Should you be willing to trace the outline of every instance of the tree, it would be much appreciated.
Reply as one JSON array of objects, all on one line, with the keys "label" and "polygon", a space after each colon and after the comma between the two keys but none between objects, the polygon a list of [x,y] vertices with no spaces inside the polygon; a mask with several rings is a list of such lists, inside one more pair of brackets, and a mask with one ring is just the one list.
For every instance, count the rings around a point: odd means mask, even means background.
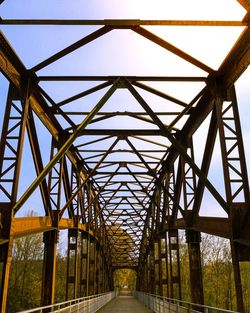
[{"label": "tree", "polygon": [[[30,308],[41,306],[41,291],[42,281],[43,259],[44,250],[43,237],[43,233],[38,234],[34,234],[15,239],[13,244],[12,259],[10,274],[9,288],[8,292],[7,311],[11,313]],[[55,302],[61,302],[65,300],[66,288],[66,269],[67,263],[63,248],[64,244],[62,242],[58,244],[57,253],[57,266],[56,279]],[[30,211],[27,216],[34,216],[34,212]]]},{"label": "tree", "polygon": [[[230,244],[228,239],[218,237],[206,234],[202,234],[201,251],[203,275],[204,295],[205,305],[223,308],[230,310],[236,310],[236,296],[234,284],[233,268],[232,264]],[[182,294],[183,300],[190,301],[189,263],[187,246],[185,242],[185,236],[183,235],[180,239],[180,256],[181,272]],[[241,270],[242,284],[245,307],[245,312],[250,313],[250,263],[245,262],[241,264]]]},{"label": "tree", "polygon": [[40,305],[41,289],[42,264],[43,254],[42,234],[36,234],[34,235],[30,235],[20,238],[14,239],[12,260],[8,294],[7,309],[8,312],[13,312],[38,306]]},{"label": "tree", "polygon": [[205,299],[205,303],[208,305],[219,307],[232,310],[232,309],[236,309],[235,293],[233,281],[233,270],[232,266],[230,245],[228,240],[223,238],[207,235],[203,235],[202,242],[202,254],[204,283]]},{"label": "tree", "polygon": [[241,265],[242,282],[243,294],[245,306],[245,311],[246,313],[250,313],[250,262],[243,262]]},{"label": "tree", "polygon": [[[182,289],[182,299],[185,301],[190,302],[191,300],[190,281],[189,266],[189,262],[188,247],[185,241],[185,237],[184,235],[180,237],[179,247],[180,261],[181,283]],[[176,266],[176,264],[173,265]]]}]

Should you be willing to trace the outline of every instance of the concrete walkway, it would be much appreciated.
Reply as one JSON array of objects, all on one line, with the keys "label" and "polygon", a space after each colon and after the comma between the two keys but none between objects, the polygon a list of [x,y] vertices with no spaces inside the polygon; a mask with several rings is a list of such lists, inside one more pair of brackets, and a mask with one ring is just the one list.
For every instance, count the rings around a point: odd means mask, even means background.
[{"label": "concrete walkway", "polygon": [[147,308],[139,301],[133,297],[131,296],[118,296],[111,301],[102,308],[96,312],[99,313],[148,313],[153,312]]}]

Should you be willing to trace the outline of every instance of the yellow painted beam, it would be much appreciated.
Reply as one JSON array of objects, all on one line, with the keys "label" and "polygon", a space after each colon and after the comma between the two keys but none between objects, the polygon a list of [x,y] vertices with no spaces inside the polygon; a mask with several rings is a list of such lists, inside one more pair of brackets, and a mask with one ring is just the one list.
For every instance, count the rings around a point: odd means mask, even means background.
[{"label": "yellow painted beam", "polygon": [[[14,218],[13,221],[14,237],[16,238],[21,237],[27,235],[45,232],[57,228],[52,225],[52,221],[50,217],[46,216],[38,216],[34,217],[28,217]],[[62,230],[64,229],[68,229],[75,228],[73,219],[62,218],[59,222],[58,228]],[[86,232],[88,232],[91,236],[95,236],[94,235],[93,231],[88,231],[87,229],[87,225],[85,224],[79,224],[79,230]],[[7,241],[2,239],[0,243],[1,244]]]}]

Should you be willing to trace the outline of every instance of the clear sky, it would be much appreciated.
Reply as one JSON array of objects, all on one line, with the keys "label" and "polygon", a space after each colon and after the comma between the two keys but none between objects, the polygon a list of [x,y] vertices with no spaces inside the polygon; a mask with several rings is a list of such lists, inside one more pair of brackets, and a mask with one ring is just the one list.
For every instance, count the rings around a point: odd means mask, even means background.
[{"label": "clear sky", "polygon": [[[45,0],[41,1],[29,0],[5,0],[0,7],[0,16],[4,19],[37,19],[41,18],[52,19],[162,19],[241,20],[246,12],[235,0],[211,0],[207,1],[197,0],[171,0],[76,0],[72,1],[60,0]],[[38,75],[142,75],[172,76],[183,75],[205,76],[206,73],[182,60],[176,56],[157,46],[129,30],[115,30],[38,72]],[[99,28],[96,26],[2,26],[1,29],[27,68],[30,68],[67,46]],[[243,27],[191,27],[187,29],[182,27],[145,27],[216,70],[219,66],[242,31]],[[249,123],[250,113],[249,107],[250,91],[249,85],[250,73],[249,68],[236,84],[248,164],[250,164],[250,127]],[[187,84],[177,83],[151,83],[150,85],[178,98],[183,101],[189,102],[202,87],[203,83],[191,83]],[[57,102],[94,85],[90,82],[61,84],[55,83],[42,83],[41,85]],[[115,110],[119,111],[126,110],[142,110],[131,97],[121,89],[102,110]],[[214,155],[210,178],[223,195],[222,181],[218,177],[218,173],[222,173],[221,159],[217,149]],[[26,153],[24,157],[20,195],[35,177],[34,169],[27,174],[27,166],[31,161],[30,153]],[[223,214],[222,210],[216,208],[216,203],[207,193],[201,214],[210,215],[212,210],[215,215]],[[4,78],[0,78],[0,122],[2,117],[7,84]],[[165,102],[154,96],[147,95],[147,99],[155,111],[164,110]],[[86,111],[90,109],[102,92],[86,98],[82,103]],[[37,126],[40,130],[40,141],[42,146],[48,144],[47,133],[43,126],[37,121]],[[24,205],[26,209],[35,208],[38,213],[42,210],[37,209],[37,201],[38,193]],[[113,120],[113,124],[108,126],[114,128],[120,126],[127,128],[133,126],[120,118]],[[202,128],[195,137],[196,146],[203,146]],[[44,149],[43,156],[45,165],[49,157],[49,149]],[[79,102],[75,102],[69,107],[77,111],[81,109]],[[201,156],[198,149],[196,155],[197,163],[200,163]],[[179,128],[185,123],[185,118],[178,123]],[[106,123],[100,123],[98,127],[106,127]],[[176,110],[178,106],[172,106],[172,111]],[[27,138],[24,145],[28,149]],[[136,127],[143,124],[137,121]],[[75,122],[81,121],[75,117]],[[146,96],[146,91],[141,93]]]},{"label": "clear sky", "polygon": [[109,19],[118,18],[125,19],[129,18],[136,19],[199,19],[222,20],[239,19],[244,13],[244,9],[234,0],[211,0],[207,1],[201,0],[180,0],[176,1],[170,0],[107,0],[74,0],[73,2],[68,0],[43,0],[42,2],[37,0],[5,0],[1,6],[1,15],[5,18],[41,18],[84,19]]}]

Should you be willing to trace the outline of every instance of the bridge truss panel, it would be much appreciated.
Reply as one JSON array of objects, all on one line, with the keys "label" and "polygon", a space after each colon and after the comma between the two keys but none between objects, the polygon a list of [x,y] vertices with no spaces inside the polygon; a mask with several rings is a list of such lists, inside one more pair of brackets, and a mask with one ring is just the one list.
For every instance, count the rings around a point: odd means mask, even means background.
[{"label": "bridge truss panel", "polygon": [[[144,20],[18,20],[0,19],[0,25],[25,25],[31,27],[35,25],[80,26],[96,26],[95,30],[27,70],[4,35],[0,32],[0,70],[9,83],[0,148],[0,259],[3,270],[1,282],[1,309],[5,311],[13,238],[30,233],[44,232],[44,263],[42,295],[43,304],[53,303],[56,265],[56,246],[60,229],[68,229],[66,294],[68,298],[87,296],[113,289],[113,270],[121,268],[131,268],[137,271],[137,286],[141,291],[181,298],[181,279],[179,249],[179,230],[185,230],[189,250],[191,291],[192,300],[202,304],[203,298],[200,253],[200,232],[230,238],[237,296],[238,310],[243,312],[243,304],[239,263],[243,261],[249,261],[250,233],[249,184],[236,96],[234,84],[250,64],[250,53],[249,4],[245,1],[238,1],[248,12],[240,21]],[[47,75],[46,70],[84,47],[118,33],[128,32],[162,49],[166,53],[194,69],[194,75],[135,76],[131,75],[80,75]],[[174,26],[183,27],[244,27],[238,39],[219,67],[215,69],[153,32],[151,27]],[[36,176],[23,194],[19,195],[21,174],[25,133],[27,133]],[[218,133],[220,138],[225,196],[208,175]],[[41,196],[44,216],[28,218],[21,221],[16,217],[38,188]],[[226,217],[202,217],[200,213],[205,192],[209,192]],[[191,100],[184,101],[178,91],[173,95],[161,87],[172,84],[198,84]],[[81,85],[81,89],[60,100],[46,86],[59,83],[69,89],[71,83]],[[194,139],[197,131],[204,126],[204,121],[209,121],[203,149],[196,144]],[[39,132],[41,124],[50,144],[43,145]],[[128,103],[117,110],[120,98],[125,93]],[[197,165],[195,152],[201,149],[202,163]],[[164,107],[161,111],[154,106],[155,100],[162,101]],[[50,151],[49,161],[45,161],[44,150]],[[86,104],[86,110],[79,107],[79,103]]]}]

